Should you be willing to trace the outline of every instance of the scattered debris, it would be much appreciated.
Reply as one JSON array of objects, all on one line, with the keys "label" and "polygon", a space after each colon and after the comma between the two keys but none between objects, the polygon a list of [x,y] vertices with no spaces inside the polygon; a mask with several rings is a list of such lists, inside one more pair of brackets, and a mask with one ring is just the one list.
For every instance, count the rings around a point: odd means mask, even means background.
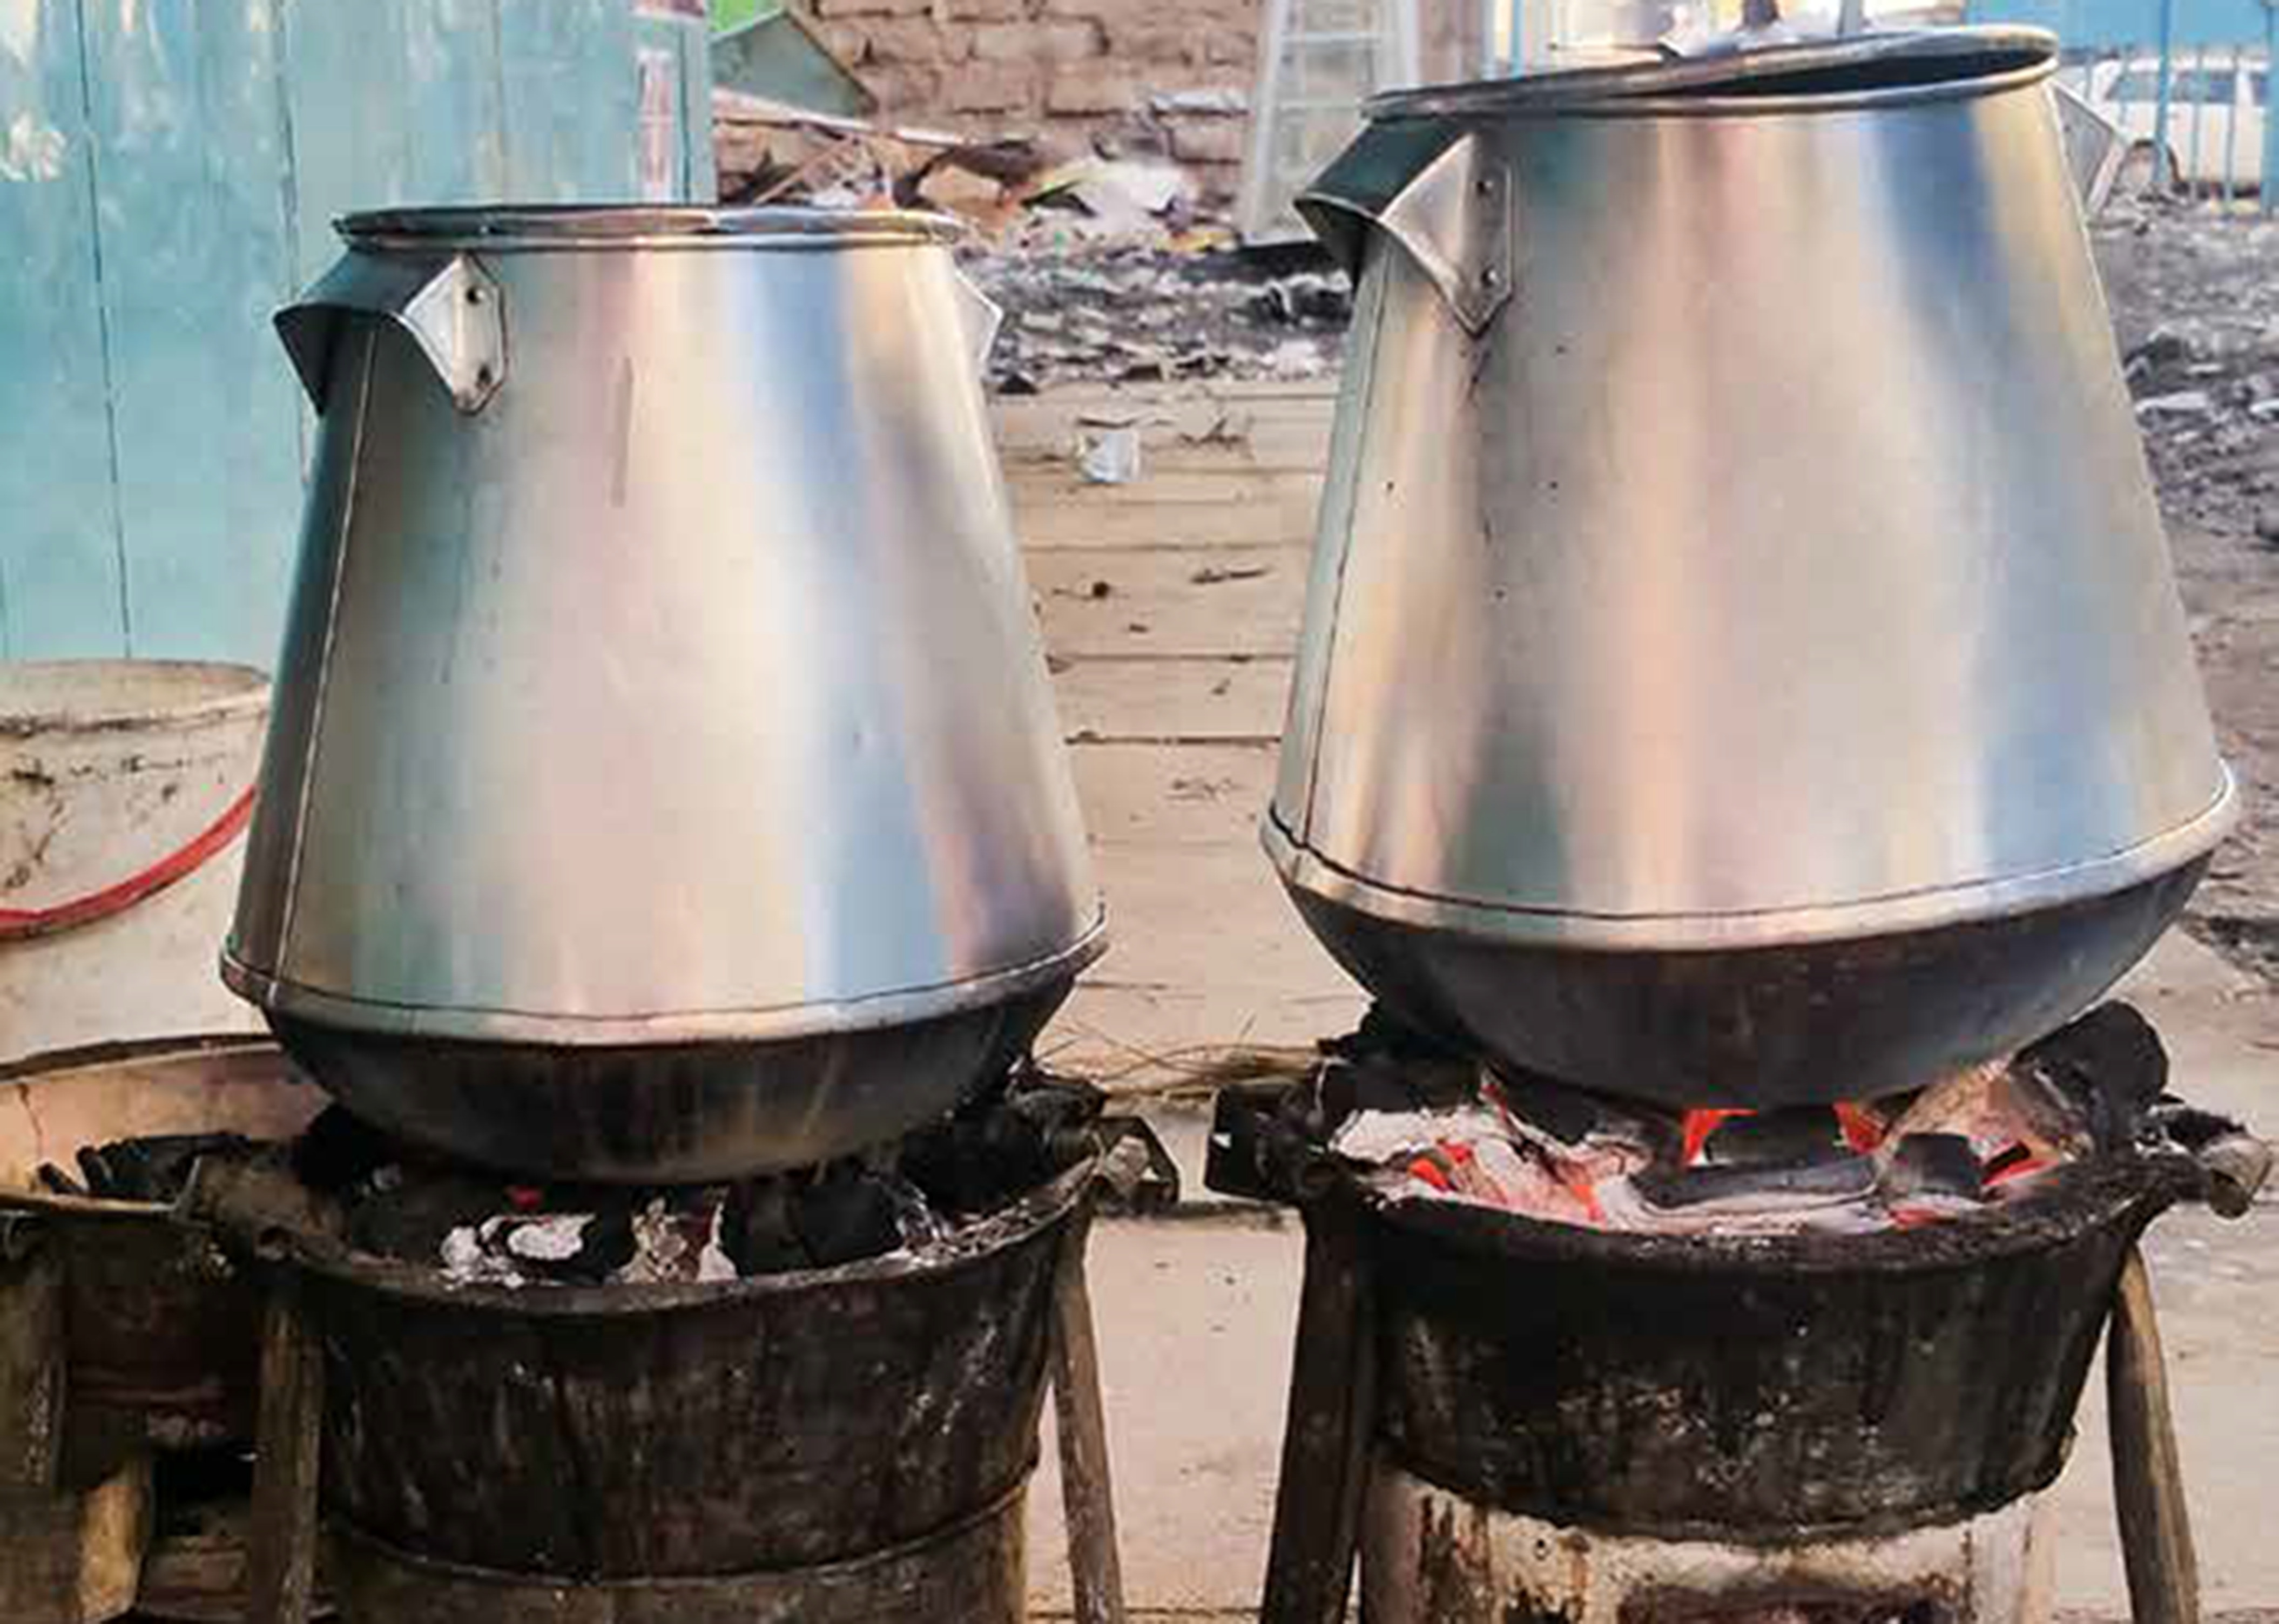
[{"label": "scattered debris", "polygon": [[1189,578],[1191,585],[1208,586],[1264,578],[1273,573],[1269,566],[1216,566],[1199,567]]},{"label": "scattered debris", "polygon": [[1124,486],[1138,479],[1141,469],[1141,441],[1137,425],[1126,425],[1088,432],[1083,438],[1078,460],[1078,471],[1088,483]]}]

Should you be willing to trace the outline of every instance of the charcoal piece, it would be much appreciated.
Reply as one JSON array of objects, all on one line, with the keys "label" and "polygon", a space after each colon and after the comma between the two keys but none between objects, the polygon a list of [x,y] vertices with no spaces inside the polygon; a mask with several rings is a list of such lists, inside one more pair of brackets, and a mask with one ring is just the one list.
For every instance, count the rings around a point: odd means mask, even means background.
[{"label": "charcoal piece", "polygon": [[1418,1060],[1395,1061],[1378,1055],[1356,1059],[1331,1059],[1320,1068],[1315,1086],[1324,1138],[1332,1134],[1352,1116],[1364,1111],[1403,1115],[1416,1112],[1454,1109],[1474,1102],[1480,1097],[1484,1075],[1471,1061]]},{"label": "charcoal piece", "polygon": [[637,1249],[632,1217],[641,1199],[640,1191],[613,1192],[584,1228],[579,1252],[570,1258],[552,1260],[517,1260],[517,1266],[533,1275],[565,1283],[598,1285],[605,1283],[633,1260]]},{"label": "charcoal piece", "polygon": [[955,1116],[913,1137],[905,1143],[899,1169],[940,1211],[963,1216],[996,1212],[1050,1179],[1056,1170],[1046,1127],[1020,1111],[1001,1109],[980,1117]]},{"label": "charcoal piece", "polygon": [[36,1177],[40,1189],[48,1193],[86,1199],[89,1193],[84,1185],[65,1170],[52,1163],[42,1163],[37,1170]]},{"label": "charcoal piece", "polygon": [[1767,1166],[1702,1165],[1683,1168],[1654,1168],[1636,1176],[1632,1184],[1645,1201],[1666,1211],[1725,1202],[1790,1199],[1807,1205],[1865,1197],[1876,1187],[1876,1170],[1871,1159],[1852,1153],[1838,1153],[1799,1161]]},{"label": "charcoal piece", "polygon": [[1408,1023],[1388,1011],[1383,1004],[1373,1002],[1353,1033],[1318,1042],[1316,1048],[1326,1057],[1355,1061],[1378,1059],[1394,1061],[1462,1061],[1471,1058],[1462,1047]]},{"label": "charcoal piece", "polygon": [[2131,1142],[2145,1112],[2167,1092],[2169,1067],[2165,1047],[2154,1028],[2132,1006],[2117,1000],[2106,1002],[2020,1053],[2014,1068],[2039,1077],[2087,1107],[2091,1135],[2100,1148],[2116,1148]]},{"label": "charcoal piece", "polygon": [[337,1104],[327,1107],[312,1121],[291,1147],[291,1164],[295,1174],[313,1189],[326,1193],[344,1191],[371,1177],[382,1168],[399,1162],[404,1156],[403,1147]]},{"label": "charcoal piece", "polygon": [[1946,1133],[1909,1134],[1891,1149],[1884,1182],[1888,1192],[1894,1197],[1943,1196],[1980,1200],[1984,1195],[1984,1168],[1967,1136]]},{"label": "charcoal piece", "polygon": [[1496,1086],[1515,1115],[1566,1145],[1576,1145],[1600,1129],[1607,1120],[1607,1109],[1589,1094],[1537,1072],[1510,1069],[1495,1073]]},{"label": "charcoal piece", "polygon": [[740,1276],[748,1277],[794,1272],[811,1267],[811,1260],[801,1241],[794,1220],[789,1181],[779,1177],[752,1180],[733,1188],[723,1211],[722,1245]]},{"label": "charcoal piece", "polygon": [[878,1179],[862,1172],[832,1170],[800,1191],[792,1203],[793,1222],[802,1246],[817,1266],[829,1268],[863,1260],[897,1250],[902,1240],[893,1196]]},{"label": "charcoal piece", "polygon": [[150,1202],[171,1203],[180,1194],[199,1156],[209,1154],[249,1154],[255,1147],[244,1136],[229,1133],[202,1133],[130,1138],[99,1146],[81,1148],[76,1157],[88,1194],[100,1199]]},{"label": "charcoal piece", "polygon": [[1740,1167],[1761,1167],[1801,1161],[1848,1148],[1840,1121],[1833,1108],[1824,1104],[1734,1115],[1721,1121],[1703,1144],[1703,1159],[1711,1163]]},{"label": "charcoal piece", "polygon": [[444,1239],[455,1229],[478,1226],[507,1209],[503,1193],[496,1183],[468,1175],[428,1171],[357,1201],[349,1208],[346,1236],[350,1247],[373,1255],[432,1266],[440,1254]]}]

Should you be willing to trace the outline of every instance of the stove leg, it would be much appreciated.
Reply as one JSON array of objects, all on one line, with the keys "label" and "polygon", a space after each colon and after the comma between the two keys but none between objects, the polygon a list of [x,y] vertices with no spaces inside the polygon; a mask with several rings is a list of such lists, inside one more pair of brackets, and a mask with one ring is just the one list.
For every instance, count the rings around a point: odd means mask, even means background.
[{"label": "stove leg", "polygon": [[1375,1395],[1372,1283],[1356,1210],[1333,1197],[1305,1207],[1307,1245],[1292,1379],[1260,1624],[1337,1624],[1344,1618],[1352,1585],[1360,1511],[1367,1480]]},{"label": "stove leg", "polygon": [[301,1301],[298,1283],[282,1274],[273,1281],[265,1308],[261,1355],[256,1471],[249,1543],[248,1624],[305,1624],[311,1613],[319,1528],[318,1497],[324,1372],[320,1348]]},{"label": "stove leg", "polygon": [[0,1214],[0,1491],[50,1492],[58,1486],[67,1387],[65,1350],[65,1276],[59,1249],[47,1247],[38,1222],[18,1214]]},{"label": "stove leg", "polygon": [[1090,1224],[1088,1213],[1070,1225],[1054,1283],[1052,1313],[1052,1386],[1077,1624],[1124,1624],[1125,1613],[1095,1335],[1085,1264]]},{"label": "stove leg", "polygon": [[2134,1624],[2200,1624],[2198,1574],[2170,1406],[2166,1367],[2148,1275],[2139,1251],[2132,1245],[2124,1261],[2109,1329],[2106,1350],[2109,1421],[2115,1497]]}]

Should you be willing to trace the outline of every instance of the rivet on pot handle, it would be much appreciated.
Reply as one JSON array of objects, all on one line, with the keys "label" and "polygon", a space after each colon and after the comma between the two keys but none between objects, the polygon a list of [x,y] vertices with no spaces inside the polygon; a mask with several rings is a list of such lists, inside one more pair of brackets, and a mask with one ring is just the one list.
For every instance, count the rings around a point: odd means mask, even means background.
[{"label": "rivet on pot handle", "polygon": [[324,412],[334,353],[352,316],[380,317],[393,322],[415,341],[462,412],[479,413],[504,382],[507,358],[501,289],[480,261],[464,253],[440,259],[350,252],[295,303],[280,310],[274,318],[277,330],[318,413]]},{"label": "rivet on pot handle", "polygon": [[1369,126],[1296,202],[1298,211],[1333,257],[1357,281],[1368,233],[1373,228],[1399,244],[1435,287],[1458,323],[1475,338],[1486,332],[1513,293],[1513,236],[1509,178],[1492,150],[1475,132],[1452,136],[1445,125],[1394,124]]}]

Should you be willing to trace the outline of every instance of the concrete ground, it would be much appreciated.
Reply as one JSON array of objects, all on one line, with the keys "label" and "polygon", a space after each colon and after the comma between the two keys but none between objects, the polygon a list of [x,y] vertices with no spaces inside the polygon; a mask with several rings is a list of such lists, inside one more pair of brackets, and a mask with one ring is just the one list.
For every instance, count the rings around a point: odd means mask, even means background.
[{"label": "concrete ground", "polygon": [[[1000,403],[1006,467],[1118,946],[1087,980],[1042,1046],[1054,1061],[1126,1092],[1182,1150],[1196,1211],[1172,1220],[1101,1224],[1092,1251],[1128,1592],[1139,1619],[1253,1614],[1263,1565],[1298,1286],[1300,1237],[1278,1214],[1210,1203],[1200,1183],[1200,1070],[1239,1047],[1289,1052],[1350,1026],[1362,1000],[1297,923],[1255,844],[1255,823],[1269,795],[1331,409],[1326,386],[1074,393]],[[2191,1209],[2164,1217],[2147,1244],[2172,1366],[2209,1610],[2223,1614],[2279,1607],[2279,1543],[2263,1534],[2269,1468],[2279,1452],[2279,1191],[2231,1224]],[[2171,935],[2126,989],[2165,1033],[2181,1090],[2211,1107],[2279,1121],[2279,1099],[2267,1105],[2279,1024],[2261,985],[2185,936]],[[2097,1377],[2072,1464],[2054,1494],[2061,1608],[2089,1617],[2127,1613],[2111,1506]],[[1032,1498],[1032,1589],[1040,1616],[1070,1607],[1049,1447]],[[1085,485],[1070,456],[1081,437],[1130,425],[1142,433],[1142,475],[1124,486]]]}]

